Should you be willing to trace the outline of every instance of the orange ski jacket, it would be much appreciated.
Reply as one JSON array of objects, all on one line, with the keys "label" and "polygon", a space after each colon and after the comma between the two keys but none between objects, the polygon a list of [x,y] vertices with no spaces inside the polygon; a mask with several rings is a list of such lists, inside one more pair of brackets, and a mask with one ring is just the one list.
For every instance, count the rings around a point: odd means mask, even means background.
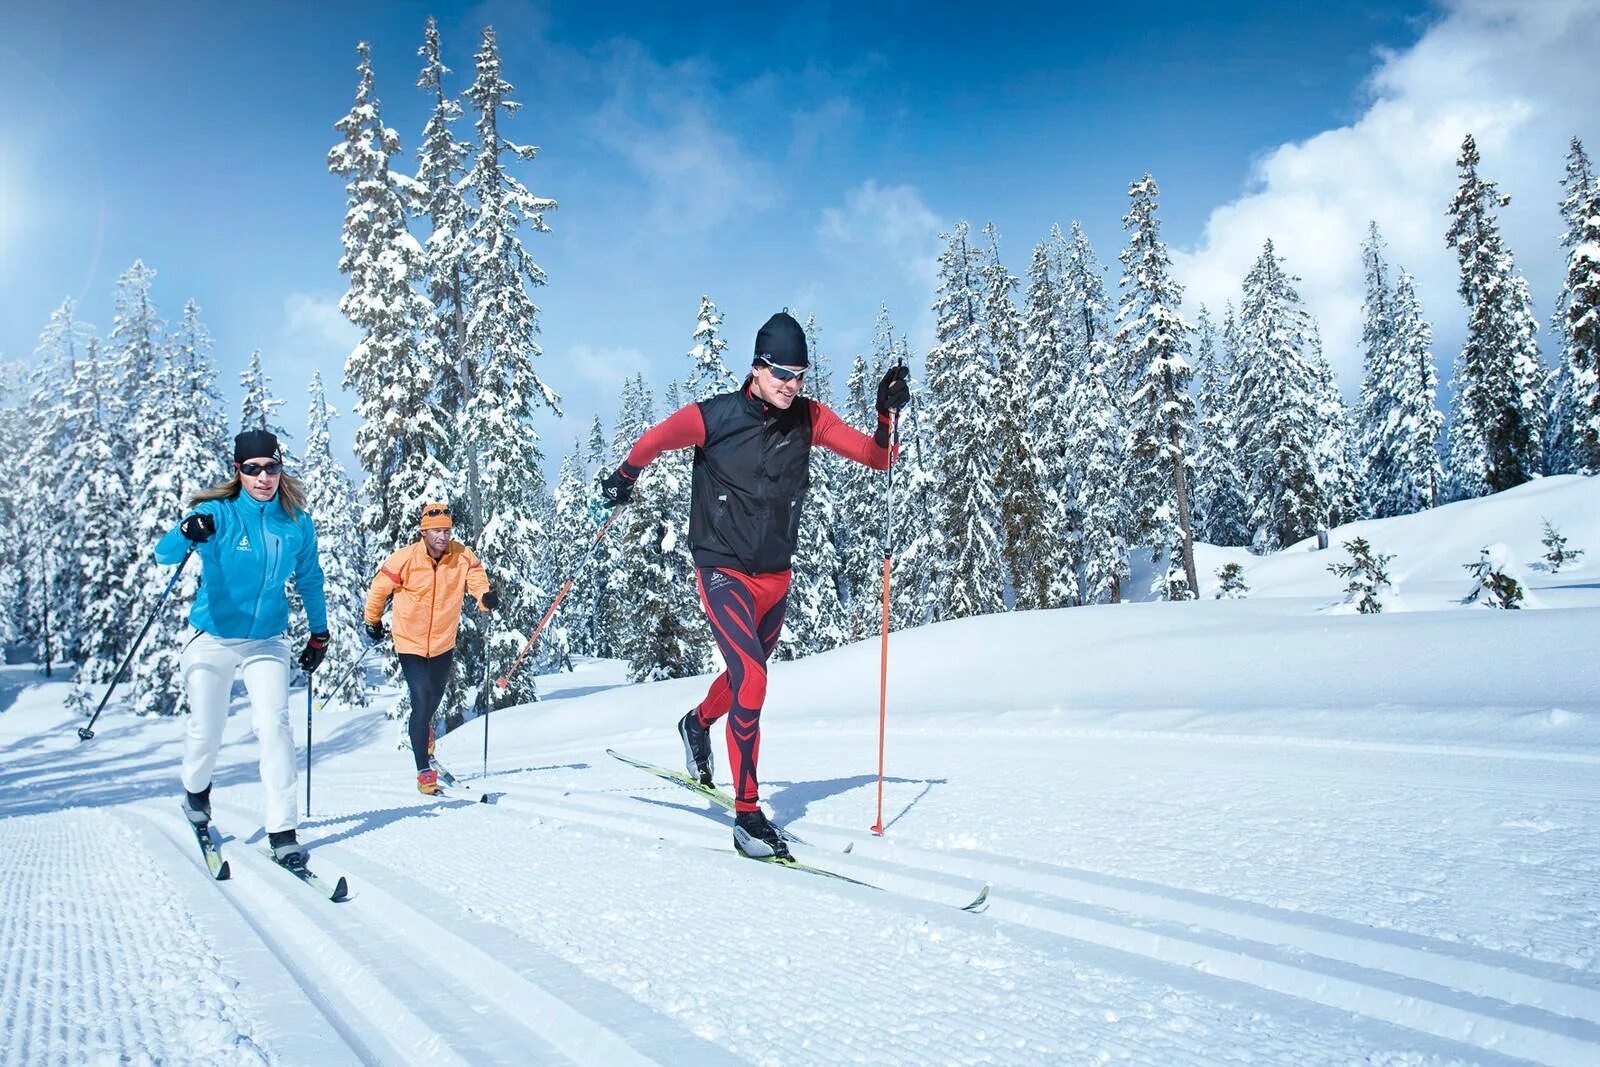
[{"label": "orange ski jacket", "polygon": [[390,626],[396,652],[433,657],[455,648],[464,594],[469,591],[482,608],[482,597],[491,588],[483,565],[472,550],[453,539],[439,560],[433,560],[424,541],[420,540],[394,552],[384,563],[371,583],[365,608],[365,619],[369,624],[381,620],[386,602],[393,596],[394,604]]}]

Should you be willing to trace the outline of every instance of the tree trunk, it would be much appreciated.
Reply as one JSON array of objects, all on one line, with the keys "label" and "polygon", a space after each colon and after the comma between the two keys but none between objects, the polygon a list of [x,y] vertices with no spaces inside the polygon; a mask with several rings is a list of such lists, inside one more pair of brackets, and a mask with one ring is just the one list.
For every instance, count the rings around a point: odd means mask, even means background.
[{"label": "tree trunk", "polygon": [[[1169,443],[1174,470],[1174,479],[1178,508],[1179,525],[1182,533],[1182,555],[1191,598],[1198,599],[1199,593],[1193,546],[1193,533],[1182,444],[1177,423],[1173,421],[1169,426]],[[1163,371],[1164,399],[1169,408],[1175,402],[1174,389],[1170,371]]]}]

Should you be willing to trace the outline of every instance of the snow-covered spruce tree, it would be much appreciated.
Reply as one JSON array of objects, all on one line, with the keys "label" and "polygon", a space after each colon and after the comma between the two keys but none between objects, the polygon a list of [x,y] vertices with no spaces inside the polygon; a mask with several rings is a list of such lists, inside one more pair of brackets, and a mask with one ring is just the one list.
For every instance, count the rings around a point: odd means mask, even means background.
[{"label": "snow-covered spruce tree", "polygon": [[363,484],[363,521],[372,555],[378,559],[415,539],[420,506],[428,500],[447,499],[455,477],[442,460],[448,449],[448,432],[433,401],[438,363],[437,338],[430,333],[431,306],[427,298],[411,289],[427,265],[425,253],[406,228],[406,202],[414,183],[389,167],[400,146],[395,131],[383,125],[379,103],[374,94],[369,48],[364,41],[358,47],[358,86],[354,107],[335,127],[345,138],[328,152],[329,171],[346,179],[347,204],[339,269],[351,279],[339,307],[363,334],[344,367],[344,386],[356,395],[355,455],[367,476]]},{"label": "snow-covered spruce tree", "polygon": [[[1600,473],[1600,181],[1590,174],[1584,203],[1570,211],[1569,228],[1565,243],[1571,243],[1564,288],[1564,366],[1566,382],[1565,430],[1569,440],[1569,469],[1588,474]],[[1569,177],[1570,200],[1585,195],[1581,177]],[[1581,145],[1574,139],[1573,152],[1586,167]],[[1579,165],[1569,161],[1569,176]]]},{"label": "snow-covered spruce tree", "polygon": [[1580,558],[1586,550],[1566,548],[1568,538],[1560,534],[1548,519],[1542,519],[1543,531],[1541,542],[1546,549],[1544,559],[1551,573],[1559,571],[1561,567]]},{"label": "snow-covered spruce tree", "polygon": [[[1572,300],[1571,283],[1565,276],[1550,316],[1550,327],[1557,353],[1556,366],[1547,376],[1545,402],[1547,413],[1544,472],[1550,475],[1572,473],[1577,469],[1572,365],[1568,357],[1571,339],[1567,319]],[[1560,247],[1568,250],[1570,265],[1571,252],[1584,243],[1587,218],[1591,215],[1590,200],[1596,188],[1597,178],[1581,141],[1575,137],[1571,141],[1562,184],[1564,194],[1559,207],[1564,226]]]},{"label": "snow-covered spruce tree", "polygon": [[686,400],[700,401],[738,387],[740,381],[727,367],[723,357],[729,343],[721,336],[723,316],[709,296],[703,295],[700,300],[692,346],[689,352],[691,370],[688,381]]},{"label": "snow-covered spruce tree", "polygon": [[1196,362],[1199,381],[1199,442],[1196,461],[1196,527],[1201,539],[1216,545],[1241,546],[1250,542],[1249,509],[1246,497],[1246,475],[1241,461],[1236,423],[1234,387],[1235,371],[1231,352],[1219,334],[1207,308],[1202,303],[1197,320]]},{"label": "snow-covered spruce tree", "polygon": [[[239,427],[240,432],[251,429],[265,429],[277,436],[281,444],[290,437],[279,421],[278,411],[286,402],[272,395],[271,379],[263,369],[259,349],[253,350],[246,369],[240,372],[241,408]],[[285,448],[286,462],[293,466],[293,459]]]},{"label": "snow-covered spruce tree", "polygon": [[[585,569],[578,575],[569,597],[577,597],[582,605],[577,614],[582,620],[582,632],[574,636],[574,650],[581,655],[610,658],[617,655],[610,635],[613,629],[610,622],[615,602],[606,592],[608,576],[613,568],[617,550],[615,540],[610,540],[596,547]],[[613,459],[600,416],[595,415],[582,452],[581,471],[585,488],[581,504],[587,514],[587,498],[596,477],[603,476],[616,468],[617,461]],[[589,542],[599,531],[591,519],[586,521],[583,545],[585,552],[590,548]]]},{"label": "snow-covered spruce tree", "polygon": [[1384,255],[1384,243],[1376,222],[1370,220],[1367,236],[1361,247],[1365,287],[1361,341],[1363,373],[1360,395],[1356,410],[1356,438],[1362,463],[1360,471],[1361,488],[1368,513],[1378,518],[1406,513],[1392,510],[1390,487],[1397,483],[1398,455],[1385,430],[1390,426],[1389,412],[1398,404],[1393,388],[1399,368],[1394,292],[1389,281],[1389,267]]},{"label": "snow-covered spruce tree", "polygon": [[[299,472],[307,494],[307,508],[316,526],[320,560],[324,572],[328,623],[332,638],[328,656],[316,679],[324,687],[342,677],[368,646],[362,627],[366,593],[371,573],[355,498],[355,491],[345,467],[333,456],[329,425],[338,412],[327,401],[321,371],[314,371],[309,386],[306,450]],[[365,670],[358,670],[337,693],[321,692],[322,698],[335,698],[345,705],[366,706]],[[375,653],[367,662],[378,659]]]},{"label": "snow-covered spruce tree", "polygon": [[[1055,420],[1062,425],[1068,451],[1062,501],[1069,540],[1076,536],[1075,571],[1068,585],[1072,603],[1092,603],[1101,594],[1116,603],[1121,599],[1120,580],[1127,575],[1126,547],[1127,503],[1123,496],[1123,431],[1125,423],[1120,394],[1113,382],[1111,306],[1104,279],[1105,270],[1078,221],[1073,221],[1068,239],[1057,249],[1059,230],[1053,227],[1050,239],[1052,259],[1059,258],[1062,337],[1067,345],[1066,385]],[[1094,567],[1099,593],[1091,593],[1088,576],[1090,557],[1100,554]],[[1113,407],[1110,411],[1100,409],[1101,389],[1108,390]],[[1092,505],[1099,509],[1093,524],[1094,545],[1090,545],[1091,525],[1087,510]],[[1094,466],[1111,460],[1119,464],[1115,471]],[[1113,441],[1102,440],[1100,435],[1109,429],[1115,436]],[[1100,494],[1114,491],[1116,499],[1103,499]],[[1114,532],[1105,524],[1112,519],[1118,524]],[[1111,562],[1120,553],[1124,558]]]},{"label": "snow-covered spruce tree", "polygon": [[1052,236],[1036,246],[1030,263],[1021,348],[1025,379],[1021,367],[1009,377],[1011,402],[1029,414],[1028,435],[1038,472],[1041,492],[1040,540],[1042,577],[1037,604],[1024,605],[1016,574],[1012,575],[1019,606],[1058,607],[1075,605],[1082,600],[1078,581],[1081,523],[1077,506],[1077,476],[1070,462],[1072,415],[1066,404],[1079,367],[1062,326],[1062,297],[1058,271],[1052,264],[1052,242],[1060,240],[1060,228],[1052,227]]},{"label": "snow-covered spruce tree", "polygon": [[997,463],[992,450],[993,416],[996,409],[996,371],[985,333],[979,256],[968,241],[969,227],[962,221],[951,234],[941,235],[948,244],[939,257],[939,284],[935,302],[936,342],[927,359],[927,415],[923,445],[939,445],[931,466],[936,485],[940,544],[938,609],[942,618],[959,618],[1002,611],[1004,575],[998,524]]},{"label": "snow-covered spruce tree", "polygon": [[1238,438],[1248,480],[1247,496],[1251,507],[1252,547],[1259,552],[1273,551],[1313,534],[1328,514],[1317,466],[1321,419],[1319,415],[1319,382],[1311,367],[1312,324],[1269,238],[1244,282],[1235,350]]},{"label": "snow-covered spruce tree", "polygon": [[1230,562],[1220,567],[1216,573],[1218,584],[1215,595],[1215,599],[1241,599],[1248,595],[1249,589],[1244,577],[1243,567],[1238,562]]},{"label": "snow-covered spruce tree", "polygon": [[1198,590],[1189,495],[1190,453],[1196,409],[1187,389],[1193,372],[1184,358],[1194,327],[1181,317],[1182,288],[1172,276],[1170,257],[1161,239],[1157,214],[1159,188],[1149,174],[1129,186],[1131,207],[1122,220],[1130,241],[1119,257],[1125,270],[1118,284],[1123,293],[1114,340],[1128,393],[1127,454],[1131,525],[1127,535],[1132,544],[1151,547],[1170,562],[1161,589],[1166,599],[1193,599]]},{"label": "snow-covered spruce tree", "polygon": [[[927,393],[923,383],[911,378],[912,403],[901,412],[898,423],[899,455],[892,478],[893,518],[890,545],[893,553],[890,595],[890,629],[914,627],[949,616],[941,592],[945,562],[943,536],[937,524],[941,514],[938,496],[938,455],[929,422],[930,412],[922,397]],[[878,604],[869,633],[881,633],[882,560],[881,549],[866,602]],[[909,365],[908,344],[903,336],[895,342],[889,366],[898,361]],[[870,376],[874,402],[881,368]],[[883,529],[881,513],[874,530]]]},{"label": "snow-covered spruce tree", "polygon": [[[118,464],[138,463],[140,451],[136,416],[142,395],[153,390],[160,370],[163,327],[149,295],[154,272],[137,261],[118,278],[112,332],[104,351],[105,369],[98,398],[105,454],[97,459],[95,486],[80,488],[81,494],[95,498],[92,511],[79,509],[86,525],[91,522],[103,526],[91,534],[86,531],[79,563],[88,579],[83,593],[93,595],[83,600],[84,658],[76,679],[79,688],[94,687],[96,700],[101,686],[107,684],[141,623],[127,582],[137,563],[155,569],[147,557],[154,541],[140,541],[139,517],[124,494],[111,492],[106,479]],[[181,611],[177,604],[167,604],[168,610]]]},{"label": "snow-covered spruce tree", "polygon": [[[468,235],[467,272],[472,279],[473,307],[467,326],[466,345],[473,389],[465,405],[466,424],[481,462],[483,525],[477,547],[507,604],[506,619],[495,618],[489,659],[510,662],[545,609],[550,594],[540,564],[545,532],[537,517],[545,492],[541,472],[542,457],[531,419],[538,407],[560,413],[559,398],[533,367],[538,356],[539,310],[530,292],[546,283],[545,273],[525,251],[520,234],[524,225],[536,232],[548,232],[543,215],[557,206],[554,200],[533,195],[510,171],[507,161],[532,162],[538,148],[514,143],[501,134],[501,116],[514,116],[522,106],[508,97],[514,88],[501,77],[501,64],[494,29],[486,27],[475,60],[475,81],[465,94],[474,112],[477,150],[465,181],[477,205]],[[522,687],[502,695],[512,702],[531,697],[531,674],[521,672]]]},{"label": "snow-covered spruce tree", "polygon": [[136,625],[154,611],[157,618],[129,671],[128,696],[137,713],[176,714],[183,700],[180,661],[187,606],[199,584],[199,561],[191,562],[168,602],[157,611],[156,606],[172,575],[169,568],[156,565],[148,553],[154,545],[188,510],[191,494],[225,479],[229,454],[222,403],[215,386],[215,370],[210,358],[211,339],[199,320],[197,306],[190,300],[176,336],[167,344],[160,368],[148,383],[133,411],[131,429],[138,444],[130,480],[134,538],[146,551],[132,562],[124,583],[130,592],[129,611]]},{"label": "snow-covered spruce tree", "polygon": [[1358,476],[1359,456],[1351,441],[1351,418],[1343,399],[1335,376],[1323,353],[1319,329],[1313,320],[1308,360],[1315,391],[1318,420],[1316,458],[1316,470],[1325,510],[1320,523],[1325,527],[1337,526],[1366,517],[1361,502]]},{"label": "snow-covered spruce tree", "polygon": [[1382,594],[1391,582],[1386,568],[1394,558],[1393,554],[1375,552],[1372,545],[1360,536],[1342,544],[1350,556],[1350,563],[1330,563],[1327,569],[1336,576],[1348,580],[1345,589],[1348,603],[1354,603],[1361,614],[1375,614],[1383,611]]},{"label": "snow-covered spruce tree", "polygon": [[[575,439],[572,450],[564,458],[552,496],[551,538],[548,551],[549,572],[556,583],[563,583],[573,577],[578,563],[590,547],[596,529],[586,509],[590,480],[586,471],[579,443]],[[569,668],[573,655],[593,655],[589,615],[595,598],[584,595],[592,586],[592,573],[577,578],[548,625],[548,639],[541,638],[551,658]]]},{"label": "snow-covered spruce tree", "polygon": [[[1046,396],[1038,379],[1042,369],[1027,342],[1027,327],[1012,298],[1019,282],[1000,261],[997,235],[992,224],[987,231],[990,243],[982,274],[985,299],[984,319],[988,346],[993,353],[998,373],[993,414],[994,446],[999,455],[998,482],[1003,557],[1016,611],[1052,607],[1052,594],[1061,597],[1060,574],[1063,567],[1062,537],[1055,525],[1060,509],[1044,463],[1038,451],[1039,431],[1055,398]],[[1042,252],[1036,252],[1035,261],[1043,269]],[[1059,367],[1048,367],[1050,374],[1059,375]]]},{"label": "snow-covered spruce tree", "polygon": [[1438,505],[1443,495],[1444,473],[1439,449],[1445,420],[1436,403],[1438,385],[1432,350],[1432,328],[1422,312],[1413,277],[1401,270],[1392,300],[1393,316],[1391,346],[1374,385],[1370,402],[1364,393],[1364,411],[1369,423],[1368,449],[1381,447],[1387,459],[1384,476],[1367,479],[1367,504],[1375,518],[1407,514]]},{"label": "snow-covered spruce tree", "polygon": [[[860,599],[873,597],[877,590],[876,576],[881,569],[884,488],[882,482],[883,475],[859,464],[848,464],[843,467],[835,520],[842,594],[853,621]],[[875,323],[872,355],[857,355],[852,361],[838,415],[856,428],[871,427],[875,418],[875,392],[877,380],[873,368],[885,365],[894,341],[887,307],[881,306]],[[852,620],[848,628],[855,639],[865,636]]]},{"label": "snow-covered spruce tree", "polygon": [[[618,520],[622,552],[620,584],[629,605],[622,629],[621,654],[628,662],[631,680],[642,681],[691,676],[703,672],[711,656],[709,632],[697,607],[692,561],[684,529],[673,517],[689,496],[689,468],[682,450],[662,455],[641,475],[631,502]],[[638,391],[640,433],[654,422],[649,394],[640,381]],[[667,406],[674,409],[681,395],[675,382],[668,390]]]},{"label": "snow-covered spruce tree", "polygon": [[1125,534],[1129,526],[1124,489],[1126,465],[1123,453],[1125,441],[1121,408],[1113,394],[1109,346],[1103,343],[1094,346],[1073,393],[1078,413],[1072,447],[1073,455],[1082,461],[1078,506],[1082,517],[1083,557],[1083,603],[1120,603],[1123,583],[1129,576],[1129,548]]},{"label": "snow-covered spruce tree", "polygon": [[1495,210],[1510,202],[1492,182],[1478,176],[1480,157],[1470,133],[1464,140],[1458,166],[1462,182],[1448,209],[1451,220],[1445,242],[1459,253],[1460,291],[1469,312],[1467,339],[1456,361],[1452,382],[1454,397],[1450,427],[1450,470],[1457,498],[1477,497],[1505,490],[1533,478],[1541,471],[1545,413],[1542,401],[1542,373],[1528,288],[1501,236]]},{"label": "snow-covered spruce tree", "polygon": [[1474,579],[1474,586],[1462,602],[1467,604],[1480,603],[1493,609],[1518,610],[1524,597],[1522,586],[1509,571],[1506,548],[1501,543],[1482,548],[1478,561],[1462,566]]},{"label": "snow-covered spruce tree", "polygon": [[[775,655],[782,659],[792,659],[839,646],[847,640],[840,593],[840,555],[836,535],[839,501],[847,461],[823,449],[815,449],[809,458],[809,478],[797,541],[796,562],[782,637]],[[835,406],[831,385],[830,361],[821,342],[820,331],[813,316],[808,316],[804,328],[811,362],[804,387],[807,397],[834,410]]]},{"label": "snow-covered spruce tree", "polygon": [[464,424],[466,403],[474,391],[473,362],[467,356],[466,330],[473,300],[472,279],[466,262],[474,213],[465,196],[463,180],[473,145],[456,137],[454,127],[463,114],[459,102],[445,93],[445,78],[451,71],[441,60],[441,46],[436,20],[430,16],[425,26],[424,41],[417,54],[425,60],[416,85],[430,97],[431,107],[417,155],[418,167],[414,182],[403,187],[413,216],[427,221],[428,232],[423,282],[432,309],[426,325],[437,340],[435,377],[438,401],[444,412],[449,448],[445,462],[459,480],[452,488],[453,520],[458,537],[472,542],[481,528],[478,455],[471,445],[470,427]]},{"label": "snow-covered spruce tree", "polygon": [[[30,390],[28,367],[20,363],[0,364],[0,448],[13,457],[22,457],[36,421],[29,409]],[[13,564],[0,573],[0,643],[7,645],[34,640],[29,631],[30,606],[37,596],[34,590],[35,574],[25,565]],[[0,500],[0,533],[15,550],[23,551],[31,547],[33,518],[24,514],[25,480],[18,478],[12,493]]]},{"label": "snow-covered spruce tree", "polygon": [[57,664],[77,659],[78,610],[76,590],[81,577],[76,564],[81,519],[70,501],[76,486],[63,476],[83,440],[85,430],[75,386],[93,329],[76,319],[76,303],[69,297],[53,313],[39,340],[28,383],[32,430],[20,452],[23,475],[20,496],[21,512],[29,518],[21,532],[19,562],[28,576],[29,595],[20,635],[35,646],[35,657],[51,677]]}]

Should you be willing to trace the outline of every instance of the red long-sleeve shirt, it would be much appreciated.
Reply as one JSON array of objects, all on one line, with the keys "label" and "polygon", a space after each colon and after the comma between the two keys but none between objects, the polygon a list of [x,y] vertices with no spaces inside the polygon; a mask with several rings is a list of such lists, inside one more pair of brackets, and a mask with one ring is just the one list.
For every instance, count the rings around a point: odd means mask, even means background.
[{"label": "red long-sleeve shirt", "polygon": [[[824,447],[845,458],[878,470],[886,470],[892,462],[891,448],[886,444],[880,446],[874,438],[847,425],[828,407],[812,399],[809,403],[813,446]],[[704,444],[706,437],[704,421],[698,404],[690,402],[641,436],[627,455],[625,473],[635,476],[664,452]],[[880,422],[886,425],[888,421],[880,416]]]}]

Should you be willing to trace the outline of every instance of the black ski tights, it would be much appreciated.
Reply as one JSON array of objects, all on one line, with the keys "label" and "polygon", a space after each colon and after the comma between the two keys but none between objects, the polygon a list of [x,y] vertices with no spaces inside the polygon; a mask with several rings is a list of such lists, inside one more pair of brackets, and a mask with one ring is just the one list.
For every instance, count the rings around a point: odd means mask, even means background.
[{"label": "black ski tights", "polygon": [[428,744],[431,725],[450,678],[454,650],[450,649],[432,658],[403,652],[398,656],[409,691],[411,710],[408,726],[411,746],[419,773],[429,768]]}]

